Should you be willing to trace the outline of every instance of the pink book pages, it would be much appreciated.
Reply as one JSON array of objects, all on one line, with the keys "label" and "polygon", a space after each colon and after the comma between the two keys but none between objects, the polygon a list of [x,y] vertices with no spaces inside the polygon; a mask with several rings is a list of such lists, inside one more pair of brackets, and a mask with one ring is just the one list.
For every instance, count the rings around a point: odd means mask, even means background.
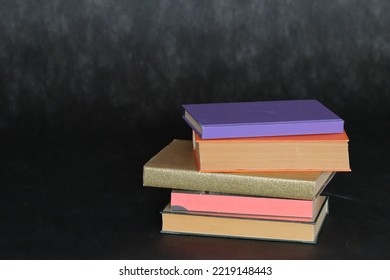
[{"label": "pink book pages", "polygon": [[313,218],[316,202],[318,200],[305,200],[283,199],[247,196],[218,194],[190,193],[174,191],[171,194],[171,205],[173,209],[189,211],[211,212],[222,213],[229,213],[249,215],[258,215],[277,216],[292,217]]}]

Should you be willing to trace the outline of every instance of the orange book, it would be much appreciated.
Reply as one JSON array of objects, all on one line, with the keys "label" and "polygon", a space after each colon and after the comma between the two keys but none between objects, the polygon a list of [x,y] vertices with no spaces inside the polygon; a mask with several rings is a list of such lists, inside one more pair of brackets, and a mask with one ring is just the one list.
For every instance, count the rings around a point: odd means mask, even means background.
[{"label": "orange book", "polygon": [[270,171],[350,171],[348,145],[349,139],[345,132],[337,134],[300,135],[288,136],[258,137],[248,138],[202,139],[193,131],[193,148],[199,171],[204,172],[245,172]]}]

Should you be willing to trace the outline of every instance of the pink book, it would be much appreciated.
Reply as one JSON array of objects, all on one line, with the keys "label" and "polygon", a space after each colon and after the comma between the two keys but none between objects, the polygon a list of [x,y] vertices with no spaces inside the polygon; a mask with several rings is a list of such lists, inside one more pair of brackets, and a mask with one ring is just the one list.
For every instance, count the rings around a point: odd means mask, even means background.
[{"label": "pink book", "polygon": [[211,193],[193,192],[177,191],[175,190],[171,192],[171,204],[172,210],[179,211],[196,211],[205,212],[228,213],[251,215],[282,216],[287,217],[314,218],[322,203],[320,202],[325,198],[321,196],[314,200],[302,200],[290,199],[272,198],[249,196]]}]

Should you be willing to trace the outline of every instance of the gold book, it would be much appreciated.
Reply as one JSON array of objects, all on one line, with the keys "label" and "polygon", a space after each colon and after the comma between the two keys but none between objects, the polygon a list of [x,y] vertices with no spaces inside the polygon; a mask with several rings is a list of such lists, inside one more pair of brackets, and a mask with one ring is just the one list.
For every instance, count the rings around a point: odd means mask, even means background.
[{"label": "gold book", "polygon": [[280,241],[288,241],[310,243],[316,243],[322,226],[328,213],[328,198],[323,201],[321,208],[314,221],[306,222],[289,220],[282,217],[279,219],[272,219],[253,217],[250,215],[226,215],[203,212],[183,212],[173,211],[169,205],[161,212],[162,216],[162,233],[198,235],[220,237],[255,239],[260,239]]},{"label": "gold book", "polygon": [[271,197],[313,200],[319,196],[322,191],[335,174],[335,172],[322,172],[318,171],[298,172],[255,172],[223,173],[211,173],[199,172],[194,157],[192,142],[189,140],[177,140],[175,139],[144,165],[143,174],[143,186],[153,187],[200,191],[218,192],[222,193]]}]

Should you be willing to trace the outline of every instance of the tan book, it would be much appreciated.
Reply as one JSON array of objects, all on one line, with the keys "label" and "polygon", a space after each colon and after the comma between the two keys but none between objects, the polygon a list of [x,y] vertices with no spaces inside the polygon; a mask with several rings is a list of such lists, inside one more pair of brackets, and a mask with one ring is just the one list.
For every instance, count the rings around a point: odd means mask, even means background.
[{"label": "tan book", "polygon": [[200,191],[218,192],[222,193],[272,197],[313,200],[318,197],[322,191],[335,174],[334,172],[267,172],[209,173],[199,172],[194,157],[192,143],[190,140],[174,140],[153,157],[144,165],[143,172],[143,186],[153,187]]},{"label": "tan book", "polygon": [[265,218],[241,215],[227,215],[203,212],[191,212],[173,211],[169,205],[161,212],[162,216],[162,233],[198,235],[235,238],[258,239],[274,240],[279,241],[289,241],[311,243],[316,243],[322,226],[328,213],[328,199],[324,199],[323,205],[315,220],[311,222],[306,222],[284,219],[269,219]]},{"label": "tan book", "polygon": [[193,135],[194,149],[198,165],[199,171],[206,172],[245,172],[268,171],[350,171],[348,145],[349,140],[346,133],[332,134],[301,135],[285,136],[264,137],[242,138],[216,139],[201,139],[195,132]]}]

